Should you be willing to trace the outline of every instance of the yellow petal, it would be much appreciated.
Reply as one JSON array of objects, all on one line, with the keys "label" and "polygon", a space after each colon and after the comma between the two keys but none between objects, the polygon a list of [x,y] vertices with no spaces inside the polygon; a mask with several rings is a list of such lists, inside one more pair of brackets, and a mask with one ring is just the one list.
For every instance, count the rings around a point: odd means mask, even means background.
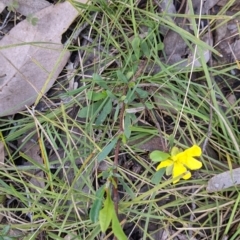
[{"label": "yellow petal", "polygon": [[173,161],[169,159],[163,161],[157,166],[156,171],[157,171],[162,168],[167,167],[173,164]]},{"label": "yellow petal", "polygon": [[199,161],[192,157],[190,157],[186,159],[185,160],[183,163],[185,166],[191,170],[193,170],[200,169],[202,166],[202,162]]},{"label": "yellow petal", "polygon": [[[175,178],[181,175],[186,172],[187,172],[187,170],[185,166],[183,164],[179,163],[175,162],[177,163],[174,163],[173,172],[173,178]],[[179,179],[178,179],[173,182],[174,183],[175,183],[179,181]]]},{"label": "yellow petal", "polygon": [[189,170],[182,178],[186,180],[190,178],[191,178],[191,172]]},{"label": "yellow petal", "polygon": [[194,157],[201,156],[202,152],[200,147],[196,145],[194,145],[190,148],[186,149],[183,153],[184,153],[190,157]]}]

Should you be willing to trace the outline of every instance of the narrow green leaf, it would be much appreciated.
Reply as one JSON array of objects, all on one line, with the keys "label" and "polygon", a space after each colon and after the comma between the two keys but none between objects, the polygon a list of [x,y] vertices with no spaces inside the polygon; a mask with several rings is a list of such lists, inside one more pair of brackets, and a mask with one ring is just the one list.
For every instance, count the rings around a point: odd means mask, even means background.
[{"label": "narrow green leaf", "polygon": [[158,45],[157,43],[157,50],[159,51],[164,49],[164,45],[161,41]]},{"label": "narrow green leaf", "polygon": [[136,88],[136,92],[138,93],[139,97],[145,99],[143,98],[147,98],[149,94],[148,93],[148,92],[143,90],[139,88]]},{"label": "narrow green leaf", "polygon": [[117,98],[113,93],[112,91],[108,90],[106,92],[107,96],[113,100],[116,100]]},{"label": "narrow green leaf", "polygon": [[125,144],[127,143],[127,138],[125,134],[122,134],[121,137],[122,139],[122,143]]},{"label": "narrow green leaf", "polygon": [[130,72],[127,72],[126,76],[129,81],[130,77],[131,79],[132,77],[134,74],[134,72],[133,71],[128,71]]},{"label": "narrow green leaf", "polygon": [[164,174],[166,170],[166,168],[161,168],[161,169],[154,173],[151,179],[151,183],[155,184],[156,185],[160,183]]},{"label": "narrow green leaf", "polygon": [[0,180],[0,186],[1,186],[6,189],[10,189],[10,186],[7,184],[1,179]]},{"label": "narrow green leaf", "polygon": [[124,133],[127,139],[129,139],[131,135],[131,115],[128,113],[126,113],[124,120]]},{"label": "narrow green leaf", "polygon": [[99,213],[101,209],[103,200],[104,192],[104,188],[105,186],[104,185],[98,189],[96,193],[96,198],[93,203],[92,206],[91,210],[90,211],[89,216],[92,222],[95,223],[98,221],[99,217]]},{"label": "narrow green leaf", "polygon": [[118,138],[114,138],[109,144],[102,149],[102,152],[100,152],[97,158],[97,159],[99,162],[105,159],[114,147],[118,140]]},{"label": "narrow green leaf", "polygon": [[13,237],[3,236],[3,238],[1,239],[6,240],[13,240],[17,239]]},{"label": "narrow green leaf", "polygon": [[82,108],[78,113],[78,117],[86,118],[89,114],[90,117],[92,113],[96,114],[96,112],[101,110],[101,108],[100,108],[103,102],[101,99],[100,101],[98,101],[87,106]]},{"label": "narrow green leaf", "polygon": [[111,199],[109,191],[107,189],[107,196],[104,202],[104,206],[102,210],[100,211],[99,215],[99,219],[101,230],[101,231],[105,233],[109,226],[112,220],[113,215],[115,211],[113,201]]},{"label": "narrow green leaf", "polygon": [[128,83],[128,79],[119,69],[117,72],[117,76],[120,81],[124,83]]},{"label": "narrow green leaf", "polygon": [[107,118],[108,114],[110,114],[112,110],[112,101],[113,100],[109,99],[108,100],[104,106],[102,110],[95,123],[97,125],[98,125],[102,124],[105,120]]},{"label": "narrow green leaf", "polygon": [[127,240],[127,237],[123,231],[123,230],[119,222],[119,220],[115,212],[115,210],[112,216],[112,230],[114,234],[115,237],[116,235],[117,239],[122,240]]},{"label": "narrow green leaf", "polygon": [[132,42],[133,43],[131,43],[136,57],[138,61],[138,59],[139,59],[141,55],[140,54],[140,45],[141,39],[139,37],[135,37]]},{"label": "narrow green leaf", "polygon": [[4,226],[0,234],[5,235],[7,235],[10,229],[10,225],[5,225],[7,226]]},{"label": "narrow green leaf", "polygon": [[154,150],[156,151],[151,152],[149,156],[152,161],[157,162],[159,162],[167,159],[171,156],[169,154],[158,150]]},{"label": "narrow green leaf", "polygon": [[143,53],[146,57],[150,57],[150,50],[148,45],[146,41],[144,41],[142,42],[140,47]]},{"label": "narrow green leaf", "polygon": [[105,179],[109,178],[111,171],[110,173],[107,169],[106,171],[103,171],[102,174],[103,179]]},{"label": "narrow green leaf", "polygon": [[106,91],[98,92],[88,91],[87,94],[87,98],[90,100],[94,101],[98,101],[107,97],[107,95]]},{"label": "narrow green leaf", "polygon": [[117,104],[117,105],[115,109],[114,116],[113,120],[115,121],[113,122],[117,121],[120,110],[120,104]]},{"label": "narrow green leaf", "polygon": [[135,36],[131,43],[134,50],[134,51],[139,49],[141,40],[139,37],[138,35],[136,38]]},{"label": "narrow green leaf", "polygon": [[92,77],[93,77],[93,81],[104,89],[107,90],[109,90],[108,85],[107,87],[106,81],[103,80],[100,75],[99,75],[95,73],[94,73]]},{"label": "narrow green leaf", "polygon": [[124,103],[128,104],[132,102],[134,102],[132,101],[136,98],[136,94],[134,94],[135,91],[133,89],[129,88],[127,93],[126,98],[124,101]]},{"label": "narrow green leaf", "polygon": [[118,179],[118,180],[122,186],[124,190],[125,190],[127,194],[129,194],[132,199],[136,196],[135,195],[131,187],[127,186],[129,185],[123,180],[125,179],[119,178]]}]

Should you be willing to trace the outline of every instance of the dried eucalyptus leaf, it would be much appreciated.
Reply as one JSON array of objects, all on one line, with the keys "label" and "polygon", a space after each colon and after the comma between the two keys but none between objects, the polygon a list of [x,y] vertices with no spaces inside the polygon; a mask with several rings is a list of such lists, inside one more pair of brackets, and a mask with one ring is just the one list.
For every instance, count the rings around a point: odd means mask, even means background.
[{"label": "dried eucalyptus leaf", "polygon": [[5,9],[6,5],[4,3],[0,2],[0,13]]},{"label": "dried eucalyptus leaf", "polygon": [[208,182],[207,189],[206,187],[207,192],[214,192],[223,190],[230,187],[239,185],[240,183],[240,168],[238,168],[231,171],[227,171],[217,175],[211,178]]},{"label": "dried eucalyptus leaf", "polygon": [[[51,5],[50,3],[45,0],[19,0],[17,1],[18,5],[17,12],[21,13],[22,15],[26,16],[30,14],[32,14],[41,10]],[[2,3],[6,5],[4,6],[9,6],[14,1],[5,0],[1,0]]]},{"label": "dried eucalyptus leaf", "polygon": [[205,1],[204,6],[204,7],[206,10],[207,12],[209,10],[217,4],[219,4],[217,3],[221,0],[207,0],[209,1]]},{"label": "dried eucalyptus leaf", "polygon": [[[37,142],[37,137],[36,135],[31,139],[35,141],[27,141],[21,149],[21,156],[22,156],[27,160],[26,165],[29,166],[35,166],[36,168],[36,170],[29,170],[29,172],[31,175],[32,176],[29,181],[31,184],[39,188],[44,188],[45,186],[44,179],[44,175],[43,171],[39,170],[38,167],[39,166],[44,166],[44,162],[41,156],[40,155],[41,149],[40,151],[40,146],[34,142]],[[21,145],[24,138],[24,137],[18,140],[20,146]],[[34,191],[35,191],[34,187],[33,190]]]},{"label": "dried eucalyptus leaf", "polygon": [[70,53],[64,49],[64,47],[61,42],[62,33],[64,33],[79,13],[68,1],[63,3],[49,6],[34,14],[38,21],[36,26],[34,26],[26,20],[22,21],[11,30],[8,35],[4,36],[0,42],[0,116],[4,116],[17,113],[19,111],[24,109],[26,105],[30,105],[34,103],[38,96],[44,94],[50,88],[69,59]]},{"label": "dried eucalyptus leaf", "polygon": [[236,40],[235,42],[231,44],[231,48],[233,49],[234,53],[235,56],[233,56],[237,59],[240,59],[240,40]]}]

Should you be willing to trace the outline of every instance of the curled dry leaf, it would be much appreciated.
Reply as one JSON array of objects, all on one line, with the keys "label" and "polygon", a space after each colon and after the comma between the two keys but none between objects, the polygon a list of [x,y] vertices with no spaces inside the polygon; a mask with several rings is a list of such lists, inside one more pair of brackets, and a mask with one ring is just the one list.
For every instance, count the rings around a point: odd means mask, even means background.
[{"label": "curled dry leaf", "polygon": [[[41,10],[51,5],[50,3],[44,0],[19,0],[17,1],[18,5],[18,8],[15,10],[20,13],[26,16],[30,14],[32,14]],[[8,6],[12,4],[13,2],[13,0],[9,1],[10,0],[1,0],[2,4],[5,4],[3,5]]]},{"label": "curled dry leaf", "polygon": [[4,116],[12,114],[24,109],[26,105],[30,105],[34,103],[38,96],[44,94],[50,88],[69,59],[70,53],[65,49],[61,42],[61,35],[66,31],[69,26],[78,15],[78,11],[67,1],[66,2],[50,6],[41,10],[34,15],[38,20],[37,25],[34,26],[26,20],[22,21],[11,30],[8,35],[4,36],[0,43],[0,116]]},{"label": "curled dry leaf", "polygon": [[211,178],[208,182],[207,189],[206,187],[207,192],[214,192],[223,190],[230,187],[239,185],[240,183],[240,177],[239,179],[240,173],[240,168],[238,168],[231,171],[227,171],[217,175]]}]

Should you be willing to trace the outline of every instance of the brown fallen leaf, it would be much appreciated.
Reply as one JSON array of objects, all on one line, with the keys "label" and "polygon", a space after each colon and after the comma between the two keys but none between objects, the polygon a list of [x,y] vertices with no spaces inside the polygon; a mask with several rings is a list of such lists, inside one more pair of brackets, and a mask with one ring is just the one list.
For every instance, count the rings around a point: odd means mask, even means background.
[{"label": "brown fallen leaf", "polygon": [[[42,157],[40,157],[40,149],[39,145],[31,141],[28,141],[24,146],[22,149],[23,153],[29,157],[33,161],[40,165],[43,165],[44,163]],[[41,188],[42,190],[45,186],[44,178],[44,174],[43,171],[39,170],[33,171],[35,170],[29,170],[29,171],[32,176],[29,181],[31,183],[35,186]],[[28,162],[28,165],[34,165],[30,162]],[[19,143],[21,143],[21,140],[19,140]]]},{"label": "brown fallen leaf", "polygon": [[224,172],[213,177],[208,181],[208,184],[206,190],[211,193],[212,192],[220,191],[230,187],[240,185],[240,168],[238,168],[233,170]]},{"label": "brown fallen leaf", "polygon": [[4,6],[6,5],[1,2],[0,3],[0,13],[4,10],[6,6]]},{"label": "brown fallen leaf", "polygon": [[[17,1],[18,5],[18,8],[15,10],[20,13],[26,16],[30,14],[32,14],[41,10],[51,5],[50,3],[45,0],[19,0]],[[13,2],[13,0],[9,1],[10,0],[1,0],[2,4],[5,4],[3,5],[8,6],[12,4]]]},{"label": "brown fallen leaf", "polygon": [[[64,47],[61,42],[61,37],[79,13],[67,0],[66,2],[49,6],[34,14],[34,17],[38,18],[37,25],[33,26],[26,20],[22,21],[11,30],[8,35],[4,36],[0,42],[0,116],[4,116],[17,113],[19,111],[24,109],[26,105],[31,105],[36,101],[37,97],[42,96],[52,85],[66,64],[70,54]],[[81,3],[86,3],[88,0],[82,0]]]}]

